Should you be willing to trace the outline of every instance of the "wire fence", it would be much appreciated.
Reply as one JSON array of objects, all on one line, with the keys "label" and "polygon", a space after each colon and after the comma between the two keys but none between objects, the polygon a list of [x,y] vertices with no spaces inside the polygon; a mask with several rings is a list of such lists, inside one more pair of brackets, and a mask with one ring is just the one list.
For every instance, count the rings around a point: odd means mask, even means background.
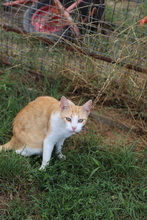
[{"label": "wire fence", "polygon": [[[147,10],[147,0],[122,0],[118,1],[100,0],[73,1],[63,0],[60,1],[56,0],[27,0],[9,1],[1,1],[0,14],[0,42],[1,46],[0,51],[0,56],[1,62],[10,63],[16,65],[20,63],[38,71],[47,70],[51,69],[51,64],[60,63],[60,61],[62,66],[63,55],[66,62],[72,66],[77,65],[82,67],[83,71],[85,70],[85,62],[83,62],[83,57],[91,57],[97,59],[93,68],[91,65],[91,72],[95,67],[98,72],[107,73],[111,67],[109,65],[117,64],[119,68],[124,67],[133,71],[141,72],[144,79],[147,72],[147,26],[146,22]],[[76,58],[78,55],[78,61]]]}]

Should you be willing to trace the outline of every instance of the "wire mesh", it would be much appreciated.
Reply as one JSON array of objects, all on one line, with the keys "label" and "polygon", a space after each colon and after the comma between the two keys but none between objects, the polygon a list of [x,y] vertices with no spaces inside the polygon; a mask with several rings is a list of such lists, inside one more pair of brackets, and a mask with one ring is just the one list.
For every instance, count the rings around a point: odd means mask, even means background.
[{"label": "wire mesh", "polygon": [[[26,62],[35,67],[42,68],[47,67],[48,60],[56,62],[56,53],[55,45],[57,46],[62,43],[74,50],[101,60],[102,72],[107,72],[107,68],[111,68],[106,63],[116,63],[122,66],[142,72],[146,72],[147,62],[147,51],[146,44],[147,26],[145,23],[141,26],[139,22],[147,15],[147,4],[146,0],[133,0],[119,1],[97,0],[75,1],[62,0],[60,1],[42,0],[38,1],[34,0],[26,0],[10,1],[2,1],[0,10],[1,10],[0,20],[1,30],[0,42],[1,46],[0,53],[1,57],[15,63],[22,61],[24,63]],[[48,47],[47,44],[39,43],[35,41],[38,36],[43,41],[52,43],[52,47]],[[54,49],[55,53],[51,54],[51,48]],[[34,59],[32,59],[38,57],[39,61]],[[57,51],[61,56],[62,52]],[[33,43],[31,42],[33,38]],[[33,44],[36,46],[31,46]]]}]

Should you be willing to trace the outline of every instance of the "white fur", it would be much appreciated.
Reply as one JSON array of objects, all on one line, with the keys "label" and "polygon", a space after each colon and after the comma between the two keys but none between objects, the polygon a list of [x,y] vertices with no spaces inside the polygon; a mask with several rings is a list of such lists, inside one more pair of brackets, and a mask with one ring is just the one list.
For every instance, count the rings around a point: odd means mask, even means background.
[{"label": "white fur", "polygon": [[16,153],[21,155],[24,156],[28,157],[34,155],[41,155],[43,150],[41,149],[37,149],[26,147],[23,148],[15,151]]},{"label": "white fur", "polygon": [[[66,129],[73,134],[74,133],[80,132],[82,130],[83,124],[84,123],[78,123],[78,119],[79,119],[77,115],[74,115],[71,122],[67,122],[66,125]],[[77,128],[74,130],[73,132],[73,128]]]},{"label": "white fur", "polygon": [[[62,153],[62,146],[66,138],[69,137],[77,132],[81,131],[82,127],[82,123],[78,123],[78,116],[75,115],[72,120],[72,122],[66,122],[66,123],[61,119],[60,114],[61,113],[57,113],[52,115],[50,121],[51,121],[50,128],[50,132],[46,137],[43,144],[43,157],[42,164],[40,168],[40,169],[44,169],[49,163],[54,146],[56,145],[56,152],[59,158],[65,159],[65,157]],[[77,128],[74,130],[74,132],[72,127]]]}]

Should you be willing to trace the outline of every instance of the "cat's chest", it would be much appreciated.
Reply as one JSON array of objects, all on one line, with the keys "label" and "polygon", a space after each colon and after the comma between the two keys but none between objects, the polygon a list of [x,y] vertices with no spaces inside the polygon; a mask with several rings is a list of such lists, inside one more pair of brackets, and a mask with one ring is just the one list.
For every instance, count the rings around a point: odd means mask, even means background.
[{"label": "cat's chest", "polygon": [[66,138],[72,135],[72,133],[67,130],[65,124],[61,118],[60,115],[60,113],[56,113],[52,115],[50,119],[50,134],[52,134],[56,139],[65,138]]}]

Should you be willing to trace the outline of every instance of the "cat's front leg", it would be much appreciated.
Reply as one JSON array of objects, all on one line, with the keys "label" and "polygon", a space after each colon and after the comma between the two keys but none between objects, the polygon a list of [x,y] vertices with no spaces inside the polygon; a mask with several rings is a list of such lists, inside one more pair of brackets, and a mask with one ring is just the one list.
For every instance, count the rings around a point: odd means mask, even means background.
[{"label": "cat's front leg", "polygon": [[62,154],[62,148],[65,138],[64,139],[60,139],[56,144],[56,154],[59,159],[64,159],[65,161],[66,157],[66,156]]},{"label": "cat's front leg", "polygon": [[42,160],[42,164],[39,170],[44,170],[49,163],[52,153],[54,147],[54,143],[51,139],[50,136],[48,136],[44,139],[43,146],[43,151]]}]

